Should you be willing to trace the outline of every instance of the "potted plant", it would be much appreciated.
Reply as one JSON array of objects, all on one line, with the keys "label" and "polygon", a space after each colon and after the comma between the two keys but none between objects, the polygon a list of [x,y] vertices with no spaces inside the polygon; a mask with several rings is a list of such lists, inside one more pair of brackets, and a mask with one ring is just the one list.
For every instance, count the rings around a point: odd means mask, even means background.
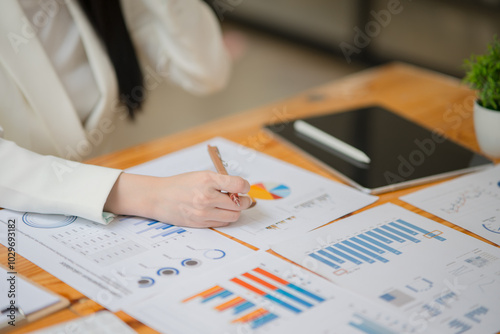
[{"label": "potted plant", "polygon": [[464,80],[471,88],[477,91],[477,98],[474,105],[474,126],[477,139],[480,147],[483,152],[488,155],[495,158],[500,158],[500,41],[497,36],[494,36],[493,42],[488,45],[488,50],[484,55],[472,56],[464,62],[466,73]]}]

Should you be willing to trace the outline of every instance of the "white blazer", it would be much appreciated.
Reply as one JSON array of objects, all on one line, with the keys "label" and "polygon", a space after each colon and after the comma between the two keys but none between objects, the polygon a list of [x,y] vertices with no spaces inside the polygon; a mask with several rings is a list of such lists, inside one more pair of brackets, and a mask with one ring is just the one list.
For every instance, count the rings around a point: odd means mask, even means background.
[{"label": "white blazer", "polygon": [[[0,2],[0,116],[0,125],[3,129],[3,139],[0,138],[0,207],[23,211],[76,215],[104,223],[102,208],[109,192],[121,171],[72,163],[52,156],[74,160],[85,159],[85,152],[89,145],[88,134],[112,122],[123,109],[118,106],[117,85],[116,78],[111,64],[104,49],[85,15],[74,0],[65,1],[79,31],[101,98],[83,124],[80,119],[65,89],[37,37],[37,28],[29,23],[18,1],[9,0]],[[204,94],[220,89],[227,83],[230,67],[230,59],[223,45],[220,28],[215,16],[206,4],[198,0],[121,0],[126,22],[143,68],[145,89],[151,76],[162,75],[193,93]],[[41,9],[47,15],[54,15],[57,7],[63,5],[60,0],[45,1],[46,6]],[[32,152],[51,156],[43,157]]]}]

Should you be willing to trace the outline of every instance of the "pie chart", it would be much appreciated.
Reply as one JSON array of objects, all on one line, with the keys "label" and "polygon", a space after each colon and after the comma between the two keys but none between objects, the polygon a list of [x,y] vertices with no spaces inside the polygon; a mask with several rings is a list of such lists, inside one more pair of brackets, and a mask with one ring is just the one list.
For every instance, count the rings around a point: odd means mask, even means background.
[{"label": "pie chart", "polygon": [[283,184],[272,182],[263,182],[257,183],[252,185],[248,194],[251,198],[266,200],[276,200],[284,198],[290,195],[291,191],[289,187]]}]

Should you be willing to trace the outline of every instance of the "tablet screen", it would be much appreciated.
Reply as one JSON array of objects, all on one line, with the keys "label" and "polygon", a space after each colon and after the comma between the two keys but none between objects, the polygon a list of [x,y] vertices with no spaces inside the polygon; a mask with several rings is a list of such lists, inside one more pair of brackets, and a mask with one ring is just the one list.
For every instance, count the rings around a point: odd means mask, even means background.
[{"label": "tablet screen", "polygon": [[380,106],[367,107],[301,119],[310,125],[361,151],[371,159],[369,164],[361,162],[324,143],[296,131],[293,125],[294,121],[266,125],[265,129],[304,152],[321,165],[341,178],[366,192],[379,193],[435,180],[493,165],[492,161],[442,136],[438,132],[429,130],[398,115]]}]

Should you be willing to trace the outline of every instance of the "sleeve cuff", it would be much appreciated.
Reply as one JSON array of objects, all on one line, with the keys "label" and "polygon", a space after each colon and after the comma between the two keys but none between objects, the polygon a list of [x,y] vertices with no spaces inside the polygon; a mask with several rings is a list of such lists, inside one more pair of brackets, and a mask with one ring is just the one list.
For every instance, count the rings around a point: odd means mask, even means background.
[{"label": "sleeve cuff", "polygon": [[101,222],[105,225],[109,224],[112,221],[118,216],[112,213],[103,211],[105,212],[102,213],[102,220]]}]

